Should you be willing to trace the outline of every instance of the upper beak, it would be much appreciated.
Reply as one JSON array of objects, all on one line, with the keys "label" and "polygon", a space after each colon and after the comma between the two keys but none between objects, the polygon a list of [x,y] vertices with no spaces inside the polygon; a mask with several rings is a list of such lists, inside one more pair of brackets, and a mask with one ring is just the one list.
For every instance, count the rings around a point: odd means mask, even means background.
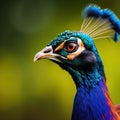
[{"label": "upper beak", "polygon": [[56,61],[61,62],[57,57],[60,55],[53,53],[53,51],[52,46],[48,46],[46,47],[42,50],[37,53],[34,58],[34,62],[35,62],[41,59],[48,59]]}]

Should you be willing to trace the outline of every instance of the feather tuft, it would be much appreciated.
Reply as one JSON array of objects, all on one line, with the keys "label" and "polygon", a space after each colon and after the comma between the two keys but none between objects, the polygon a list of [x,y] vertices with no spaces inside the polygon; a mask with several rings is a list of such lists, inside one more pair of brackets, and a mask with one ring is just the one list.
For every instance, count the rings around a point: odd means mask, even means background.
[{"label": "feather tuft", "polygon": [[88,5],[90,6],[86,7],[83,13],[83,17],[89,17],[93,16],[97,18],[101,16],[102,16],[102,12],[100,8],[100,7],[93,5]]},{"label": "feather tuft", "polygon": [[86,33],[87,34],[94,38],[93,39],[110,38],[114,39],[114,41],[118,41],[119,37],[118,37],[120,33],[120,22],[116,15],[110,10],[108,9],[102,9],[99,7],[95,5],[90,5],[84,9],[83,14],[83,24],[81,26],[80,32]]}]

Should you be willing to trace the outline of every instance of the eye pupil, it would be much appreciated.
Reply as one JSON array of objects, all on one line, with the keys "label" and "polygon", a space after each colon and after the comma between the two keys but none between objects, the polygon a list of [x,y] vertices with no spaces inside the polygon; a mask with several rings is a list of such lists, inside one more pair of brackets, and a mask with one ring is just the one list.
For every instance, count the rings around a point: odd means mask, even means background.
[{"label": "eye pupil", "polygon": [[71,44],[67,47],[69,47],[69,49],[73,49],[74,46]]}]

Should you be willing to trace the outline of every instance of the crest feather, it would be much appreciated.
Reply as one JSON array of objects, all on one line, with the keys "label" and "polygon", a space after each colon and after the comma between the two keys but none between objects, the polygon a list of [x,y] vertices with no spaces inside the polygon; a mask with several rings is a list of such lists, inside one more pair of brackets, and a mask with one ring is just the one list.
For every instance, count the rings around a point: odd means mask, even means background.
[{"label": "crest feather", "polygon": [[83,24],[81,26],[80,32],[81,32],[85,33],[89,35],[93,38],[95,39],[106,38],[111,38],[115,40],[113,41],[118,41],[118,37],[120,33],[120,22],[116,15],[110,10],[108,9],[102,9],[99,7],[95,5],[91,5],[87,6],[84,10],[82,16],[83,14]]}]

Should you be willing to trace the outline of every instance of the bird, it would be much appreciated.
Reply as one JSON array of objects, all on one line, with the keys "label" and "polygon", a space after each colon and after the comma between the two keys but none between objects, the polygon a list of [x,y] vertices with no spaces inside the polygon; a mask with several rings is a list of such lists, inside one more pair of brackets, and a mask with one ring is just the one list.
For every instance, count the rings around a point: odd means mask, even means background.
[{"label": "bird", "polygon": [[116,105],[113,102],[110,96],[110,94],[108,88],[106,84],[106,77],[103,63],[96,46],[94,41],[104,39],[104,40],[108,39],[113,40],[116,42],[119,40],[120,28],[120,21],[113,11],[107,8],[103,9],[99,6],[94,4],[88,4],[84,9],[81,14],[82,18],[82,23],[79,31],[75,31],[65,30],[65,31],[61,33],[55,38],[47,44],[47,46],[35,54],[34,58],[34,62],[43,59],[47,59],[59,65],[62,69],[67,71],[71,76],[75,84],[76,88],[76,92],[74,100],[72,113],[71,118],[71,120],[120,120],[120,104]]}]

